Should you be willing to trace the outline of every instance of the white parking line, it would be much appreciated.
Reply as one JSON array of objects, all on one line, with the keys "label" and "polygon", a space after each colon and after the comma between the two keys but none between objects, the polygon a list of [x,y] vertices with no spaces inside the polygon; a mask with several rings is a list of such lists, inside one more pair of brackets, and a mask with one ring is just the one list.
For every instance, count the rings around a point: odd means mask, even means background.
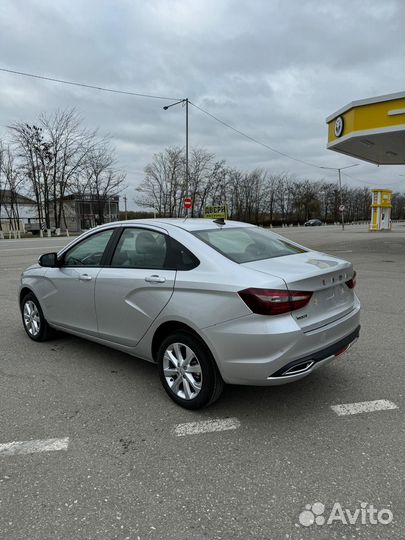
[{"label": "white parking line", "polygon": [[0,456],[7,456],[23,454],[29,454],[41,452],[45,452],[67,450],[69,441],[68,437],[64,438],[56,438],[44,440],[16,441],[10,442],[11,443],[0,444]]},{"label": "white parking line", "polygon": [[382,399],[384,400],[378,400],[362,402],[346,404],[334,405],[330,407],[337,415],[341,416],[348,415],[385,410],[397,409],[399,407],[397,405],[390,401]]},{"label": "white parking line", "polygon": [[226,418],[224,419],[217,419],[179,424],[174,428],[175,435],[179,436],[194,435],[203,433],[223,431],[236,429],[240,427],[240,421],[236,418]]}]

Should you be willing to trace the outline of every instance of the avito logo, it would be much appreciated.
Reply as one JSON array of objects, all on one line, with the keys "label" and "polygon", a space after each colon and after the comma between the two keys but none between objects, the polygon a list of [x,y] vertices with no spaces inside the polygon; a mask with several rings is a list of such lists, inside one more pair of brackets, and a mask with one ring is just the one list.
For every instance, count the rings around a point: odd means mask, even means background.
[{"label": "avito logo", "polygon": [[359,507],[352,510],[347,508],[343,508],[341,504],[337,502],[333,504],[333,506],[328,516],[325,515],[326,508],[324,504],[316,501],[313,505],[309,504],[305,505],[305,509],[299,515],[299,522],[302,526],[309,527],[314,524],[319,526],[328,525],[338,522],[346,525],[365,524],[379,524],[386,525],[391,523],[393,519],[393,514],[391,510],[386,508],[379,510],[372,505],[362,501]]}]

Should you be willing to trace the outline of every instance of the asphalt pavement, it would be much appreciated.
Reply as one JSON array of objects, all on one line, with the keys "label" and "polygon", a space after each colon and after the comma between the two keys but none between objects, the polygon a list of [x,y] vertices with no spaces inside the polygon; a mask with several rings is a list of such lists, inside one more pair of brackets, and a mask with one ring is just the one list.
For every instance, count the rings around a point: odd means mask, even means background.
[{"label": "asphalt pavement", "polygon": [[[352,261],[358,274],[357,292],[362,303],[362,337],[352,349],[302,381],[285,386],[264,388],[228,386],[219,401],[204,411],[193,412],[180,409],[163,393],[155,366],[68,334],[46,343],[32,343],[23,330],[16,298],[20,273],[43,252],[58,250],[70,239],[0,240],[0,538],[5,540],[144,539],[184,540],[381,539],[401,539],[405,537],[403,480],[405,324],[405,226],[398,223],[390,233],[369,233],[364,226],[302,228],[287,228],[274,230],[299,243]],[[376,510],[374,522],[366,514],[371,504]]]}]

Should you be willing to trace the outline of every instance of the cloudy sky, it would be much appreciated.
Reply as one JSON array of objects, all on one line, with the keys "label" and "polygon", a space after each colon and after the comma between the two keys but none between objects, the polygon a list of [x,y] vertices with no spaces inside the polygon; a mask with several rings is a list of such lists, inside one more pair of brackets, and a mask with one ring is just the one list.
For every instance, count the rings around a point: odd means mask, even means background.
[{"label": "cloudy sky", "polygon": [[[228,123],[284,153],[324,166],[338,167],[357,162],[351,158],[326,150],[326,117],[350,101],[404,90],[404,0],[85,0],[3,0],[0,4],[0,67],[123,90],[180,98],[186,97]],[[184,145],[184,110],[179,106],[166,111],[161,108],[166,102],[87,90],[0,72],[0,136],[4,136],[7,124],[19,120],[33,122],[40,112],[75,106],[87,124],[113,136],[120,164],[128,173],[128,197],[133,199],[134,187],[143,180],[143,169],[155,153],[170,145]],[[274,173],[285,171],[303,178],[335,180],[336,174],[307,166],[274,153],[243,138],[191,107],[190,112],[190,144],[208,149],[232,166],[247,170],[262,166]],[[360,162],[361,166],[348,171],[355,180],[344,177],[344,181],[359,186],[386,186],[403,191],[405,183],[403,166],[380,167]]]}]

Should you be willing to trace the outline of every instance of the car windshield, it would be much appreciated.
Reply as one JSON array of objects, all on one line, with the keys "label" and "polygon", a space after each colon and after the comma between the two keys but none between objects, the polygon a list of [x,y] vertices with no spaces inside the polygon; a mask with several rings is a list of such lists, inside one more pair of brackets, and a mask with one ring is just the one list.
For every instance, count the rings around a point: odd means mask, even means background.
[{"label": "car windshield", "polygon": [[223,227],[218,229],[195,231],[194,235],[226,257],[237,263],[243,263],[272,258],[295,254],[304,252],[305,250],[288,242],[287,240],[280,238],[269,231],[253,227],[229,228]]}]

